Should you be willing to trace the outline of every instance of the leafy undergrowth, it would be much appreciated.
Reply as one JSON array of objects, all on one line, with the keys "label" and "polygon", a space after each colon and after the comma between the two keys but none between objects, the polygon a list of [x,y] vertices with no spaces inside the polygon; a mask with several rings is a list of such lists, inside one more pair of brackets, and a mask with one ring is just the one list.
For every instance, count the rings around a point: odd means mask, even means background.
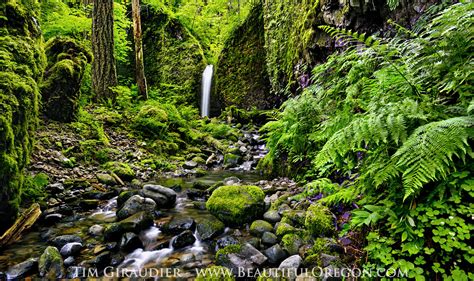
[{"label": "leafy undergrowth", "polygon": [[292,175],[307,183],[305,192],[294,198],[299,199],[307,197],[337,209],[353,209],[350,222],[346,219],[340,226],[342,237],[347,237],[356,231],[366,237],[365,246],[366,256],[355,262],[365,269],[383,268],[408,272],[408,277],[418,280],[432,279],[465,280],[474,278],[471,271],[474,253],[471,243],[474,176],[473,145],[474,136],[472,35],[474,3],[462,2],[451,6],[428,22],[418,34],[392,23],[398,33],[395,38],[383,39],[325,26],[320,28],[350,45],[345,52],[331,56],[328,61],[313,70],[313,85],[299,97],[287,101],[276,121],[268,123],[263,129],[266,133],[270,152],[259,167],[268,173]]}]

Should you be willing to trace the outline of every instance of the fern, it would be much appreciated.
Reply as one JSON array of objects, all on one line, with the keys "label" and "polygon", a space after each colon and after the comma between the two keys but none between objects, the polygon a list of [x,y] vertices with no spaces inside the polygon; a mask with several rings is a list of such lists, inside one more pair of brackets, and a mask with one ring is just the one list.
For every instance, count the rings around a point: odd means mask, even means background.
[{"label": "fern", "polygon": [[338,39],[345,39],[350,42],[360,42],[364,43],[367,47],[374,47],[380,45],[381,41],[373,36],[368,36],[364,33],[358,33],[358,32],[343,28],[334,27],[326,25],[322,25],[318,27],[327,33],[332,37]]},{"label": "fern", "polygon": [[376,185],[380,185],[383,182],[387,181],[401,173],[405,190],[405,194],[404,199],[415,194],[426,183],[446,178],[454,167],[455,163],[454,156],[464,161],[466,155],[473,156],[469,140],[474,138],[474,117],[470,116],[465,117],[456,117],[441,121],[429,123],[416,129],[408,139],[397,151],[393,156],[387,168],[381,171],[385,175],[377,179]]}]

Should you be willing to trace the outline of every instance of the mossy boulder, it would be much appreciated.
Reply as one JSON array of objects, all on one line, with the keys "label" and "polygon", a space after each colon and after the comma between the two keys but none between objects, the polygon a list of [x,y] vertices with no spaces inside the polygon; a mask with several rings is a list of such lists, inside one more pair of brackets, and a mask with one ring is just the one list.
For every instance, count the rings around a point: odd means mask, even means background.
[{"label": "mossy boulder", "polygon": [[206,240],[211,239],[219,235],[224,232],[225,228],[225,225],[219,220],[210,214],[209,216],[196,218],[196,229],[199,236],[202,240]]},{"label": "mossy boulder", "polygon": [[255,236],[261,237],[265,232],[272,232],[273,230],[273,226],[269,223],[267,221],[261,220],[257,220],[253,222],[250,227],[250,233]]},{"label": "mossy boulder", "polygon": [[41,46],[42,40],[41,33],[36,23],[33,11],[25,9],[19,1],[1,1],[0,6],[0,63],[1,67],[0,78],[0,181],[1,185],[0,192],[0,233],[10,226],[16,218],[20,202],[20,192],[24,181],[23,170],[28,162],[33,142],[33,132],[36,128],[39,106],[39,88],[37,82],[40,82],[45,64],[45,58],[44,51]]},{"label": "mossy boulder", "polygon": [[335,231],[334,219],[332,214],[329,209],[325,206],[318,204],[313,204],[307,209],[305,221],[305,226],[308,231],[315,236],[325,235],[329,235]]},{"label": "mossy boulder", "polygon": [[179,102],[197,104],[198,97],[200,92],[201,76],[206,65],[203,51],[199,42],[191,33],[180,21],[180,20],[159,5],[152,4],[147,6],[147,12],[142,14],[143,46],[145,60],[144,64],[148,85],[155,87],[162,96],[173,95],[180,98]]},{"label": "mossy boulder", "polygon": [[51,119],[63,122],[71,122],[76,120],[78,115],[80,90],[85,68],[92,60],[92,54],[83,44],[71,38],[56,37],[47,41],[45,50],[48,60],[48,65],[45,71],[44,80],[41,86],[41,90],[44,114]]},{"label": "mossy boulder", "polygon": [[206,208],[214,215],[226,224],[229,225],[241,225],[250,222],[263,214],[265,205],[264,200],[265,196],[263,191],[258,186],[221,186],[214,191],[206,204]]},{"label": "mossy boulder", "polygon": [[304,243],[304,241],[300,234],[291,233],[283,236],[282,241],[282,245],[285,250],[291,255],[293,255],[298,254],[299,250],[299,249]]},{"label": "mossy boulder", "polygon": [[127,181],[131,181],[135,178],[135,174],[134,170],[126,163],[120,162],[111,161],[113,162],[108,162],[104,164],[103,168],[109,171],[114,173],[123,180]]},{"label": "mossy boulder", "polygon": [[56,279],[61,278],[65,276],[64,264],[60,253],[57,248],[52,246],[48,246],[43,253],[40,258],[38,263],[39,273],[40,276],[49,279]]},{"label": "mossy boulder", "polygon": [[218,64],[216,72],[216,91],[220,108],[222,109],[228,106],[234,105],[240,108],[249,109],[253,107],[261,109],[274,107],[276,101],[275,96],[270,94],[270,81],[267,74],[266,67],[266,62],[264,30],[264,20],[262,10],[262,3],[254,5],[246,19],[234,30],[226,41],[218,59]]}]

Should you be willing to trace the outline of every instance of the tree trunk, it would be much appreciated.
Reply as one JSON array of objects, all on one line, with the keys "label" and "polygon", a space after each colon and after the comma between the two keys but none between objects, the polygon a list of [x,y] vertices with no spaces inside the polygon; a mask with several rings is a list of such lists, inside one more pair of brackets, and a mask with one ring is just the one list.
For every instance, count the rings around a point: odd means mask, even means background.
[{"label": "tree trunk", "polygon": [[118,83],[117,79],[116,64],[114,53],[114,39],[113,26],[114,22],[113,13],[113,0],[94,0],[92,32],[92,49],[94,57],[94,60],[92,68],[93,72],[92,79],[93,89],[95,93],[95,99],[100,101],[115,100],[115,95],[110,88],[116,86]]},{"label": "tree trunk", "polygon": [[140,9],[140,5],[139,0],[132,0],[132,9],[133,25],[133,29],[135,45],[135,64],[136,80],[139,92],[139,93],[144,100],[148,99],[148,95],[146,79],[144,69],[143,52],[142,37],[141,24]]}]

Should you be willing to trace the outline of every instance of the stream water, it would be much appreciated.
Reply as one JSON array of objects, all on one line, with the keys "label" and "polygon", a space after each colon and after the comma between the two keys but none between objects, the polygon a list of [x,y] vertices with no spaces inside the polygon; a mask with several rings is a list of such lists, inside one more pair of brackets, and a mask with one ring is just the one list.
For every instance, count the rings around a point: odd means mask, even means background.
[{"label": "stream water", "polygon": [[[245,183],[258,182],[262,178],[255,172],[220,171],[214,171],[203,177],[197,178],[167,178],[159,179],[153,183],[170,187],[179,185],[181,188],[174,208],[163,211],[162,216],[155,220],[155,225],[139,234],[144,247],[135,250],[124,257],[118,268],[134,269],[151,268],[178,268],[182,277],[193,276],[198,268],[203,268],[213,262],[215,252],[207,242],[203,242],[195,233],[196,241],[193,245],[176,250],[169,246],[156,251],[156,245],[173,239],[173,235],[164,235],[158,226],[168,221],[174,216],[190,217],[194,219],[210,215],[207,210],[201,210],[196,208],[191,200],[187,198],[186,192],[196,181],[210,185],[229,177],[237,177]],[[82,260],[86,260],[94,257],[94,248],[104,242],[91,238],[87,233],[91,225],[102,224],[115,221],[116,197],[108,201],[104,201],[98,209],[94,211],[74,214],[51,227],[37,227],[28,232],[18,241],[2,251],[0,255],[0,271],[6,271],[8,267],[34,257],[39,257],[47,246],[50,238],[60,235],[73,234],[81,236],[85,245],[76,263],[79,264]]]}]

